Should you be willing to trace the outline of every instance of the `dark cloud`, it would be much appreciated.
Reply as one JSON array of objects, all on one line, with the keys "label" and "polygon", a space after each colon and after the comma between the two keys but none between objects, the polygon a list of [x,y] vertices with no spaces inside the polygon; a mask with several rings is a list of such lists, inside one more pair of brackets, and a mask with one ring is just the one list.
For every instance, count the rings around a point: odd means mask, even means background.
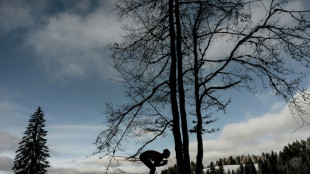
[{"label": "dark cloud", "polygon": [[87,15],[90,13],[91,13],[98,8],[104,8],[106,12],[111,12],[111,11],[113,4],[116,1],[111,0],[107,0],[103,1],[99,0],[49,0],[47,8],[47,12],[51,15],[65,12],[66,13],[73,13],[83,15]]},{"label": "dark cloud", "polygon": [[13,159],[12,159],[8,157],[1,157],[0,155],[0,171],[5,171],[10,172],[13,166]]},{"label": "dark cloud", "polygon": [[[304,8],[304,10],[310,10],[310,1],[308,0],[302,0],[302,5]],[[307,13],[306,16],[309,20],[310,17],[310,13]]]},{"label": "dark cloud", "polygon": [[2,36],[9,33],[20,29],[25,30],[32,28],[38,23],[41,23],[44,17],[42,14],[45,10],[47,6],[47,1],[35,0],[31,1],[10,0],[6,0],[4,1],[0,1],[0,36]]},{"label": "dark cloud", "polygon": [[7,132],[1,131],[0,132],[0,152],[9,151],[13,151],[17,150],[19,142],[20,142],[20,138],[13,136]]},{"label": "dark cloud", "polygon": [[310,1],[308,0],[302,0],[303,6],[304,7],[306,7],[304,8],[310,10]]},{"label": "dark cloud", "polygon": [[35,30],[41,26],[46,24],[50,17],[56,16],[64,13],[77,14],[82,16],[86,16],[99,8],[104,10],[101,11],[107,14],[111,13],[111,10],[115,1],[111,0],[99,1],[101,0],[26,0],[22,1],[18,0],[5,0],[0,2],[0,36],[2,36],[16,30],[22,30],[21,34],[26,34]]},{"label": "dark cloud", "polygon": [[118,39],[121,31],[120,26],[115,16],[111,14],[115,0],[27,0],[23,1],[15,0],[7,0],[5,1],[0,1],[0,37],[6,35],[7,40],[14,39],[13,36],[20,40],[11,47],[19,47],[29,56],[28,60],[35,61],[46,71],[50,81],[64,82],[69,78],[75,79],[86,78],[100,74],[99,77],[110,78],[113,70],[107,57],[111,56],[106,45]]}]

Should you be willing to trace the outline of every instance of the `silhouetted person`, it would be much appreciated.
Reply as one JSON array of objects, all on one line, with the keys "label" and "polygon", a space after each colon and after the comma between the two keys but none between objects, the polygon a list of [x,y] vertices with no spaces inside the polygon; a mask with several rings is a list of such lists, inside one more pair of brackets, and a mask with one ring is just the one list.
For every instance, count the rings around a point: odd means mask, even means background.
[{"label": "silhouetted person", "polygon": [[167,149],[166,149],[162,152],[164,153],[160,153],[156,151],[150,150],[144,152],[139,156],[140,160],[150,169],[150,173],[148,174],[155,174],[156,168],[156,167],[163,166],[167,164],[168,160],[164,160],[167,159],[170,155],[170,151]]}]

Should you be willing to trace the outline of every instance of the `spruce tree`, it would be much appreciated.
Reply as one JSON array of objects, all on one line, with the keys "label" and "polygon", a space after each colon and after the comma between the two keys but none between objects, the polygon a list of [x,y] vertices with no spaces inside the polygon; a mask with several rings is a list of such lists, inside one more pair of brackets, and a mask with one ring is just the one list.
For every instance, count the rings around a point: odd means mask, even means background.
[{"label": "spruce tree", "polygon": [[210,173],[212,174],[216,174],[217,171],[216,170],[214,162],[211,162],[209,166],[210,166]]},{"label": "spruce tree", "polygon": [[19,143],[20,145],[19,149],[16,152],[16,156],[14,162],[13,170],[15,174],[46,174],[47,170],[46,169],[50,166],[48,161],[46,159],[51,156],[49,154],[49,149],[46,145],[47,140],[45,137],[48,131],[44,130],[45,124],[44,113],[39,106],[36,111],[31,117],[29,121],[28,127],[27,127],[21,142]]},{"label": "spruce tree", "polygon": [[242,163],[240,163],[240,165],[238,169],[237,170],[237,174],[244,174],[244,167]]},{"label": "spruce tree", "polygon": [[223,164],[221,158],[218,163],[219,170],[218,168],[218,174],[224,174],[225,173]]}]

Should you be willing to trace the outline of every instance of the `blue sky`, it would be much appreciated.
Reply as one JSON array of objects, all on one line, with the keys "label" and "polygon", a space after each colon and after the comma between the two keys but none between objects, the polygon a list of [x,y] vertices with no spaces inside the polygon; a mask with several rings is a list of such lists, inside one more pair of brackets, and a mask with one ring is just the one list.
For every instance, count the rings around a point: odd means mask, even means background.
[{"label": "blue sky", "polygon": [[[80,0],[0,0],[0,134],[0,174],[11,174],[12,163],[19,143],[31,114],[40,106],[44,110],[47,122],[48,144],[51,150],[51,164],[50,173],[103,173],[106,159],[98,160],[98,156],[86,158],[96,150],[93,143],[100,131],[105,129],[103,125],[105,106],[107,102],[118,104],[125,102],[122,86],[115,82],[117,75],[113,69],[109,57],[110,53],[106,45],[112,42],[120,41],[122,32],[118,19],[111,11],[114,0],[92,1]],[[292,134],[298,126],[291,115],[287,107],[280,98],[275,97],[271,91],[267,89],[254,95],[245,91],[228,91],[228,95],[232,98],[232,102],[229,106],[225,115],[221,113],[215,114],[221,119],[213,125],[222,129],[215,134],[204,136],[205,154],[205,162],[230,155],[267,152],[274,150],[280,150],[284,145],[297,139],[303,139],[310,135],[310,127],[305,127]],[[138,164],[120,161],[125,171],[134,173],[145,172],[146,168]],[[165,148],[173,149],[173,142],[170,136],[153,144],[149,148],[161,151],[164,142]],[[293,1],[287,5],[296,9],[310,7],[308,1]],[[196,148],[193,136],[190,147],[192,160],[194,160]],[[306,77],[303,84],[306,88],[310,86],[310,77]],[[135,149],[135,145],[129,145],[129,151]],[[169,165],[174,163],[173,153]],[[216,45],[217,50],[222,49]],[[305,110],[310,110],[308,105]]]}]

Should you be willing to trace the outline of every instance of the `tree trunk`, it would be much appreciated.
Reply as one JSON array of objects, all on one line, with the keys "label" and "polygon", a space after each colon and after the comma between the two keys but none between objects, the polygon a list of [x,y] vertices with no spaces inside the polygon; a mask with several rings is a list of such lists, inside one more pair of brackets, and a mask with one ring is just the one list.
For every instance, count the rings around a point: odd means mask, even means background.
[{"label": "tree trunk", "polygon": [[176,157],[177,163],[178,173],[183,174],[184,172],[184,161],[182,147],[182,142],[180,130],[180,124],[178,107],[177,98],[177,92],[176,87],[177,89],[176,78],[176,66],[177,62],[176,57],[175,38],[174,17],[174,8],[173,10],[174,5],[173,0],[169,0],[169,24],[170,42],[171,62],[170,75],[169,79],[171,95],[171,106],[173,118],[173,134],[175,143],[175,147]]},{"label": "tree trunk", "polygon": [[196,127],[197,135],[197,148],[196,165],[196,169],[195,174],[201,174],[202,170],[203,149],[202,130],[202,123],[201,106],[200,91],[199,76],[199,72],[200,66],[198,60],[198,50],[197,52],[198,42],[197,29],[199,25],[199,20],[202,9],[200,5],[200,9],[196,19],[195,24],[193,30],[193,42],[194,62],[194,75],[195,87],[194,91],[195,95],[196,111],[197,123]]},{"label": "tree trunk", "polygon": [[177,46],[178,68],[178,84],[179,100],[180,110],[182,131],[183,145],[184,165],[184,172],[189,174],[190,172],[190,166],[189,145],[189,141],[188,132],[187,119],[185,101],[185,95],[183,83],[183,69],[182,40],[181,27],[180,22],[179,5],[179,1],[175,0],[175,9],[176,29],[177,33],[176,42]]}]

